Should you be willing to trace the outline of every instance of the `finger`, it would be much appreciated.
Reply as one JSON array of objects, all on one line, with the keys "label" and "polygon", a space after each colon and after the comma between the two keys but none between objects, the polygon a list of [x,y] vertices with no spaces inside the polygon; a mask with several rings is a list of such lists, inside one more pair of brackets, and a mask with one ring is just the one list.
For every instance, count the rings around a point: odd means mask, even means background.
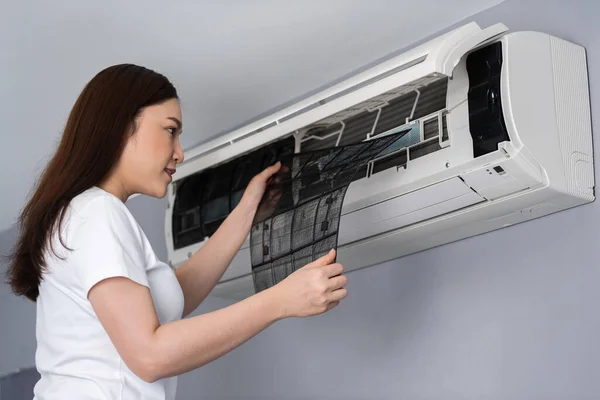
[{"label": "finger", "polygon": [[348,293],[347,289],[345,288],[341,288],[329,293],[328,298],[329,302],[338,302],[342,300],[347,297]]},{"label": "finger", "polygon": [[334,308],[339,305],[339,301],[337,301],[329,303],[326,309],[326,311],[328,311]]},{"label": "finger", "polygon": [[308,268],[313,268],[322,267],[332,263],[335,259],[336,252],[333,248],[329,253],[323,256],[311,263],[306,265],[305,267]]},{"label": "finger", "polygon": [[279,170],[281,166],[281,162],[278,161],[278,162],[264,169],[260,174],[265,180],[269,178],[273,175]]},{"label": "finger", "polygon": [[336,276],[329,279],[329,287],[331,291],[333,291],[341,288],[347,285],[348,283],[348,278],[343,275],[339,275],[341,276]]},{"label": "finger", "polygon": [[254,176],[252,180],[255,182],[263,182],[268,183],[268,182],[279,169],[282,163],[278,162],[277,163],[266,168],[259,173]]},{"label": "finger", "polygon": [[282,163],[281,164],[280,171],[281,173],[285,173],[290,171],[289,167]]},{"label": "finger", "polygon": [[342,274],[344,270],[343,265],[339,264],[340,263],[336,263],[334,264],[330,264],[322,267],[327,277],[331,278]]}]

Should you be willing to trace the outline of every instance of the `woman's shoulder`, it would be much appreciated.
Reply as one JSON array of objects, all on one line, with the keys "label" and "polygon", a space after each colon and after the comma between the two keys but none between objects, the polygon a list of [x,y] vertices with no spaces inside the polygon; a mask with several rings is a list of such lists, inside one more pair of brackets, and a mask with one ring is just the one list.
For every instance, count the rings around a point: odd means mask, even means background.
[{"label": "woman's shoulder", "polygon": [[140,228],[135,219],[125,204],[115,196],[98,187],[94,186],[72,199],[69,205],[66,217],[68,221],[69,229],[74,233],[88,228],[93,229],[97,229],[101,226],[106,228],[110,227],[122,231],[129,231],[137,235]]},{"label": "woman's shoulder", "polygon": [[[85,191],[71,200],[65,222],[66,233],[64,242],[69,249],[64,251],[64,256],[56,265],[67,266],[67,268],[54,268],[53,271],[60,271],[54,278],[65,282],[79,285],[82,295],[85,299],[91,287],[101,280],[113,276],[126,276],[147,287],[146,271],[151,250],[141,229],[123,202],[109,193],[95,187]],[[74,272],[75,282],[68,276]]]},{"label": "woman's shoulder", "polygon": [[97,187],[92,187],[71,199],[60,224],[52,235],[51,242],[52,246],[46,250],[46,256],[54,262],[58,262],[57,255],[61,259],[72,259],[79,254],[83,257],[101,257],[93,252],[96,247],[111,248],[118,251],[138,252],[143,255],[147,250],[144,234],[139,225],[125,204],[115,196]]},{"label": "woman's shoulder", "polygon": [[122,201],[112,194],[98,187],[95,186],[90,188],[73,198],[69,205],[69,210],[72,216],[91,217],[98,215],[105,215],[103,216],[113,215],[123,217],[132,218],[130,211]]}]

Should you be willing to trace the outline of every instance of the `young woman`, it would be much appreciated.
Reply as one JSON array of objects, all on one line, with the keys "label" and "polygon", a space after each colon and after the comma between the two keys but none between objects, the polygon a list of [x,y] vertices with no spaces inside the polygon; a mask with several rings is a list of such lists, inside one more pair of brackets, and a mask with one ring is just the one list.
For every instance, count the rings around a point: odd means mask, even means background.
[{"label": "young woman", "polygon": [[334,251],[297,271],[275,286],[226,308],[195,317],[183,318],[195,310],[215,286],[248,235],[254,216],[270,177],[280,169],[279,164],[269,167],[251,181],[240,203],[206,244],[175,272],[157,258],[145,235],[124,203],[134,192],[163,198],[178,164],[184,159],[179,139],[182,129],[181,111],[177,91],[164,76],[143,67],[128,64],[112,66],[100,72],[84,88],[70,114],[59,146],[20,217],[20,235],[7,276],[14,292],[37,303],[37,340],[36,365],[42,377],[34,389],[37,400],[70,399],[175,399],[176,376],[204,365],[232,350],[280,319],[320,314],[336,306],[347,294],[343,266],[334,263]]}]

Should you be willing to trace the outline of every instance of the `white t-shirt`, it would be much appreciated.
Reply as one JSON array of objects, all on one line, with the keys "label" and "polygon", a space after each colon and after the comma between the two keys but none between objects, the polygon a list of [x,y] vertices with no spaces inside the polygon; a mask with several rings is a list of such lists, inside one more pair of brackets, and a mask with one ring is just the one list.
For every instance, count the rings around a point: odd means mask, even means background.
[{"label": "white t-shirt", "polygon": [[97,282],[110,277],[122,276],[149,287],[161,325],[182,318],[184,301],[182,290],[172,269],[166,264],[158,260],[146,236],[125,205],[115,196],[97,187],[93,187],[72,200],[64,221],[62,232],[63,240],[71,251],[66,250],[54,236],[55,251],[66,259],[62,260],[54,256],[51,252],[46,255],[47,271],[41,284],[37,307],[36,335],[37,339],[36,365],[41,377],[34,390],[35,400],[64,400],[68,399],[89,400],[127,400],[132,399],[171,400],[175,398],[176,378],[170,378],[151,383],[144,382],[126,366],[97,317],[87,297],[89,291]]}]

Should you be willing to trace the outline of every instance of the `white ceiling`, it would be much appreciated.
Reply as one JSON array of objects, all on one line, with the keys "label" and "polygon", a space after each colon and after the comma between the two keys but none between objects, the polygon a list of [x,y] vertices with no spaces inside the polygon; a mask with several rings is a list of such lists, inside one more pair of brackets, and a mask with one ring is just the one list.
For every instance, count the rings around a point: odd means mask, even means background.
[{"label": "white ceiling", "polygon": [[501,2],[501,0],[427,0],[411,1],[389,0],[306,0],[302,1],[260,0],[169,1],[147,0],[124,1],[116,0],[91,1],[69,0],[42,1],[22,0],[3,3],[0,18],[0,120],[2,131],[0,150],[1,191],[0,230],[7,229],[14,223],[27,195],[58,141],[69,110],[83,86],[99,70],[111,64],[126,62],[138,63],[164,73],[174,82],[182,98],[185,128],[182,143],[187,148],[341,77],[350,72],[417,41],[467,17]]}]

